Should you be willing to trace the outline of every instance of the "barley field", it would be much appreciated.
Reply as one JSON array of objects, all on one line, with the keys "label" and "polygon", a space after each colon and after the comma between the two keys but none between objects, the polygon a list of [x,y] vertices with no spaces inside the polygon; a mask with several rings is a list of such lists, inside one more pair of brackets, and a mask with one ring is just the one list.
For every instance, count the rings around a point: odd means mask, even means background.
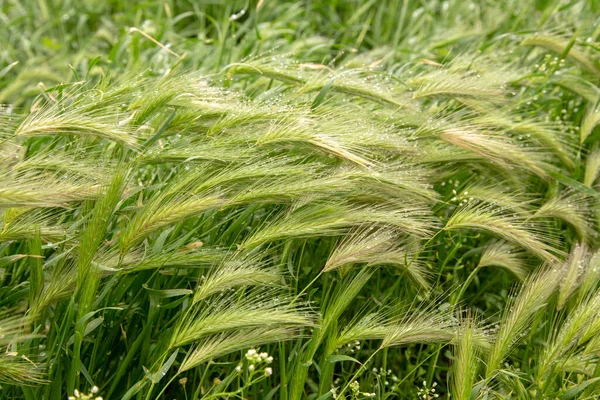
[{"label": "barley field", "polygon": [[600,387],[600,0],[0,0],[0,399],[188,400],[531,399],[599,399]]}]

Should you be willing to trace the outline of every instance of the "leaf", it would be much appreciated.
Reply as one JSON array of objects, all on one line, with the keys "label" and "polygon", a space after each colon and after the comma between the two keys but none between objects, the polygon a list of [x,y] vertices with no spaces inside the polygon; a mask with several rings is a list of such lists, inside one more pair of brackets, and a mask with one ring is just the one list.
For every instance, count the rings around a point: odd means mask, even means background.
[{"label": "leaf", "polygon": [[176,112],[174,109],[165,122],[160,127],[152,137],[145,142],[142,146],[142,150],[146,149],[155,142],[157,141],[167,128],[173,120],[176,114]]},{"label": "leaf", "polygon": [[275,395],[278,391],[280,387],[280,384],[279,384],[276,386],[265,396],[263,400],[271,400]]},{"label": "leaf", "polygon": [[75,68],[70,64],[68,64],[69,67],[73,75],[73,77],[75,81],[79,81],[80,79],[78,74]]},{"label": "leaf", "polygon": [[600,377],[596,377],[591,379],[590,379],[572,387],[565,392],[559,399],[562,400],[567,400],[576,398],[576,396],[590,385],[598,381],[600,381]]},{"label": "leaf", "polygon": [[101,56],[96,56],[88,61],[88,65],[86,75],[86,79],[89,77],[90,73],[94,66],[96,66],[101,60]]},{"label": "leaf", "polygon": [[115,310],[120,311],[124,309],[120,307],[103,307],[105,308],[98,309],[90,312],[81,317],[80,320],[76,323],[81,324],[86,323],[87,321],[97,313],[101,311],[108,310]]},{"label": "leaf", "polygon": [[484,387],[485,381],[481,381],[475,385],[472,389],[470,397],[471,400],[476,400],[482,388]]},{"label": "leaf", "polygon": [[193,293],[193,291],[188,289],[164,289],[162,290],[149,288],[146,284],[142,285],[145,290],[149,291],[151,295],[160,298],[168,298],[172,297],[185,296]]},{"label": "leaf", "polygon": [[121,399],[122,400],[128,400],[130,399],[134,396],[143,388],[147,385],[148,381],[148,380],[144,379],[144,380],[139,381],[130,388]]},{"label": "leaf", "polygon": [[356,359],[352,357],[345,355],[332,355],[326,358],[331,363],[341,362],[346,361],[351,361],[359,364],[362,365],[362,363]]},{"label": "leaf", "polygon": [[10,264],[27,257],[34,258],[42,259],[45,257],[37,255],[17,254],[15,254],[10,256],[0,257],[0,268],[6,267]]},{"label": "leaf", "polygon": [[160,370],[156,373],[151,375],[150,377],[151,381],[155,384],[159,382],[167,373],[170,368],[175,361],[178,353],[180,349],[176,349],[163,365]]},{"label": "leaf", "polygon": [[549,172],[550,175],[558,181],[571,188],[577,191],[593,197],[600,200],[600,193],[593,189],[584,185],[584,184],[573,179],[565,176],[559,173],[553,172]]},{"label": "leaf", "polygon": [[81,360],[80,361],[80,371],[81,373],[85,378],[89,384],[90,386],[94,386],[94,381],[89,372]]},{"label": "leaf", "polygon": [[14,67],[19,63],[19,61],[15,61],[7,66],[1,70],[0,71],[0,79],[1,79]]},{"label": "leaf", "polygon": [[324,100],[332,85],[334,81],[333,79],[323,86],[314,100],[311,105],[311,110],[313,110],[317,108]]},{"label": "leaf", "polygon": [[[102,316],[97,318],[96,318],[88,323],[86,326],[83,336],[84,337],[86,336],[97,328],[103,323],[104,319]],[[69,339],[67,343],[67,346],[73,345],[74,341],[74,335],[72,335]]]},{"label": "leaf", "polygon": [[166,304],[162,304],[158,305],[159,308],[164,309],[172,309],[177,307],[183,303],[187,300],[186,297],[182,297],[178,299],[173,301]]},{"label": "leaf", "polygon": [[161,233],[157,239],[152,249],[152,253],[158,255],[162,253],[164,246],[164,244],[167,238],[172,231],[173,231],[174,227],[169,227],[171,228],[166,229],[162,232]]},{"label": "leaf", "polygon": [[316,399],[317,400],[325,400],[331,397],[334,394],[330,391],[327,392],[321,396]]}]

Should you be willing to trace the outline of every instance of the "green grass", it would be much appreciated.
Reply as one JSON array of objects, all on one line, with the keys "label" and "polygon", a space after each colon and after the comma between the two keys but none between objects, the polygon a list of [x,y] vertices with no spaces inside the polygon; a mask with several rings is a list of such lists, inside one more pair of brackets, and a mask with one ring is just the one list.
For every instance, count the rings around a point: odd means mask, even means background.
[{"label": "green grass", "polygon": [[598,234],[600,152],[600,3],[593,1],[258,1],[146,1],[0,0],[0,175],[0,398],[13,399],[232,399],[324,400],[329,399],[592,399],[600,397],[600,258]]}]

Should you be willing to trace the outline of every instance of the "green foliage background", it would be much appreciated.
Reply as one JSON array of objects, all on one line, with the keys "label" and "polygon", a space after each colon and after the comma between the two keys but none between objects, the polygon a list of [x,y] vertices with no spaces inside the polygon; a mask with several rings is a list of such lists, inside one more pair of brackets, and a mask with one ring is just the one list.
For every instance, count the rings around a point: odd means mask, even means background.
[{"label": "green foliage background", "polygon": [[600,259],[598,233],[600,150],[600,4],[596,1],[350,1],[158,1],[0,0],[0,163],[0,397],[10,399],[63,399],[67,397],[115,399],[434,399],[592,399],[600,397]]}]

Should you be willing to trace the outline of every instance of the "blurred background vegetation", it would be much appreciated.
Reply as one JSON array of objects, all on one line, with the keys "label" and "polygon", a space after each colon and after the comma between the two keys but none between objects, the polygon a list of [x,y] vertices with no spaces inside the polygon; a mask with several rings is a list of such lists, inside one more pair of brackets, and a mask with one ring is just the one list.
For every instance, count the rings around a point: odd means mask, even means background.
[{"label": "blurred background vegetation", "polygon": [[[229,398],[299,400],[401,398],[597,398],[600,388],[598,194],[600,122],[600,1],[440,0],[172,1],[0,0],[0,173],[0,262],[2,274],[0,329],[20,339],[0,341],[7,351],[0,358],[2,398],[63,399],[77,388],[106,399]],[[245,313],[274,331],[261,331],[248,320],[194,336],[194,321],[218,322],[228,312],[241,320]],[[228,282],[206,289],[204,279],[218,277],[222,267]],[[256,343],[265,357],[245,352]],[[282,291],[282,304],[268,308]],[[260,380],[248,368],[260,368]],[[13,365],[14,354],[26,357]]]}]

